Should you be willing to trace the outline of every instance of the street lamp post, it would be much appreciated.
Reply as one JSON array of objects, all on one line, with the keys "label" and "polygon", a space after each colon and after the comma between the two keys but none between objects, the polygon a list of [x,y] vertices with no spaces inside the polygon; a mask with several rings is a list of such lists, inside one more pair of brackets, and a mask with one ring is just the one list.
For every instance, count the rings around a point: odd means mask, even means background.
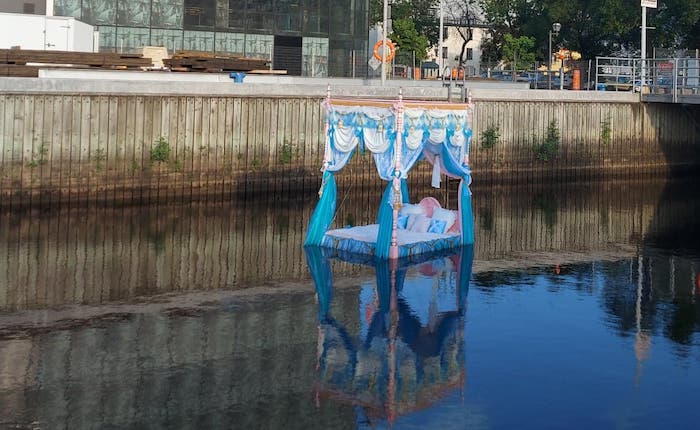
[{"label": "street lamp post", "polygon": [[551,89],[552,62],[552,35],[558,35],[561,28],[561,24],[557,22],[552,24],[552,28],[549,32],[548,66],[548,89]]}]

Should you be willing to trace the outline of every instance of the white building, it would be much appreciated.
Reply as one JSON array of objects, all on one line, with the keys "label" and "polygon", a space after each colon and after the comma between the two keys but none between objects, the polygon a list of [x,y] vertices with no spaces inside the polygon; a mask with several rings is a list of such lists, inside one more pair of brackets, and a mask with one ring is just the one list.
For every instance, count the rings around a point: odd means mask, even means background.
[{"label": "white building", "polygon": [[99,35],[94,27],[72,17],[53,16],[54,0],[0,0],[0,49],[7,49],[14,48],[30,50],[57,50],[64,51],[97,52],[99,47]]},{"label": "white building", "polygon": [[[466,45],[463,57],[463,63],[460,65],[460,57],[465,39],[460,34],[459,28],[454,27],[447,27],[447,34],[442,46],[443,50],[443,56],[441,69],[450,68],[464,67],[466,76],[475,76],[479,74],[481,64],[482,48],[482,41],[485,39],[486,33],[484,29],[476,28],[472,29],[472,38]],[[438,56],[438,47],[435,46],[429,49],[428,56],[428,60],[440,64]],[[463,34],[467,34],[467,29],[462,29]]]},{"label": "white building", "polygon": [[47,50],[93,52],[98,52],[99,35],[92,26],[70,17],[47,16],[43,15],[8,13],[0,13],[0,49],[7,49],[14,48],[32,50]]}]

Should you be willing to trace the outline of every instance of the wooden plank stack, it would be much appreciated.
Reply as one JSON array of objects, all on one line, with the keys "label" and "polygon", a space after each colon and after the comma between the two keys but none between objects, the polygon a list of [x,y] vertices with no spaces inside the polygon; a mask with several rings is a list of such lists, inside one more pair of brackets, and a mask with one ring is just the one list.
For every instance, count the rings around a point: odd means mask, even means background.
[{"label": "wooden plank stack", "polygon": [[239,71],[248,72],[267,68],[270,63],[266,60],[254,59],[241,57],[218,53],[212,53],[196,51],[179,51],[174,54],[172,58],[163,60],[165,66],[170,68],[173,71],[196,72],[206,72],[215,73]]},{"label": "wooden plank stack", "polygon": [[37,77],[39,68],[59,68],[63,67],[78,68],[134,69],[139,69],[145,67],[152,67],[152,59],[141,57],[141,54],[96,53],[88,52],[60,51],[27,50],[13,49],[0,49],[0,76],[14,76]]}]

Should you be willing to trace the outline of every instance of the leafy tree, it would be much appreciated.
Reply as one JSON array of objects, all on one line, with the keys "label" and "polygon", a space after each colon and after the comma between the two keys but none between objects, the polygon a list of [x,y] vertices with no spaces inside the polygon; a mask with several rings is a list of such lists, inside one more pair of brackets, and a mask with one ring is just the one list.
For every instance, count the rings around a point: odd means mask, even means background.
[{"label": "leafy tree", "polygon": [[[437,44],[439,35],[439,20],[435,13],[435,7],[439,4],[439,0],[394,0],[391,6],[391,18],[394,27],[397,20],[409,20],[413,21],[415,30],[421,35],[427,36],[429,44]],[[370,0],[370,23],[375,24],[381,22],[383,18],[383,0]]]},{"label": "leafy tree", "polygon": [[535,39],[531,37],[521,36],[516,38],[509,34],[504,34],[504,44],[502,49],[503,55],[502,60],[511,64],[511,69],[516,69],[520,70],[525,69],[531,69],[535,59],[535,54],[533,50],[535,46]]},{"label": "leafy tree", "polygon": [[[536,38],[537,57],[543,60],[547,58],[548,38],[552,23],[559,22],[562,26],[561,33],[553,39],[554,48],[561,46],[581,52],[586,58],[615,54],[629,55],[639,51],[640,45],[641,6],[638,0],[478,0],[485,18],[492,28],[491,39],[484,44],[484,57],[494,59],[503,57],[504,35],[509,34],[515,37],[527,36]],[[649,30],[648,37],[650,46],[673,48],[684,47],[694,49],[700,45],[700,0],[660,0],[658,9],[648,9],[648,26],[655,26],[657,30]]]},{"label": "leafy tree", "polygon": [[415,55],[415,61],[418,63],[427,57],[428,39],[425,35],[419,34],[413,21],[409,19],[397,19],[393,21],[393,33],[389,36],[392,40],[399,48],[396,54],[396,62],[404,64],[412,64]]},{"label": "leafy tree", "polygon": [[657,30],[649,30],[648,35],[649,41],[652,45],[667,48],[681,48],[696,49],[700,48],[700,0],[663,0],[658,2],[658,10],[648,9],[648,19],[651,26],[655,26]]}]

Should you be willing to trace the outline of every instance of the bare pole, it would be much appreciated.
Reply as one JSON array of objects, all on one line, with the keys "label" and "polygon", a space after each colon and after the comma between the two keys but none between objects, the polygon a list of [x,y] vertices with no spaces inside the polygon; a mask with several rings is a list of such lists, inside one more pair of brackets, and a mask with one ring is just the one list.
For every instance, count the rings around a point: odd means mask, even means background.
[{"label": "bare pole", "polygon": [[438,50],[439,76],[442,76],[443,72],[444,65],[443,52],[443,37],[444,15],[443,2],[444,1],[440,0],[439,7],[439,39]]},{"label": "bare pole", "polygon": [[641,67],[640,76],[641,80],[640,85],[640,98],[643,93],[643,89],[645,84],[645,79],[646,71],[645,67],[646,53],[646,47],[647,43],[646,39],[647,21],[647,7],[642,5],[642,18],[641,41]]},{"label": "bare pole", "polygon": [[552,63],[552,31],[550,28],[549,32],[549,36],[548,63],[548,74],[547,72],[548,80],[548,89],[552,90],[551,89],[551,85]]},{"label": "bare pole", "polygon": [[382,46],[381,53],[382,51],[381,74],[381,80],[382,86],[385,86],[386,78],[386,61],[387,55],[386,51],[387,47],[386,39],[387,41],[388,21],[388,0],[383,0],[383,27],[382,42]]}]

